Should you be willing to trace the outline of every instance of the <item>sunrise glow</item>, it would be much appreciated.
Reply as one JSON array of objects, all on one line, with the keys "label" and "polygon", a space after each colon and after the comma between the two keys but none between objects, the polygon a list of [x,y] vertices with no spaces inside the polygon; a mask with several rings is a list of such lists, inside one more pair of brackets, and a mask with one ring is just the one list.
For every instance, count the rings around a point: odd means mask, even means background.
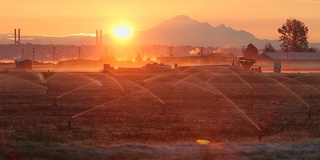
[{"label": "sunrise glow", "polygon": [[119,25],[115,27],[114,28],[112,32],[112,33],[116,38],[121,39],[127,39],[132,36],[132,30],[129,26],[123,25]]}]

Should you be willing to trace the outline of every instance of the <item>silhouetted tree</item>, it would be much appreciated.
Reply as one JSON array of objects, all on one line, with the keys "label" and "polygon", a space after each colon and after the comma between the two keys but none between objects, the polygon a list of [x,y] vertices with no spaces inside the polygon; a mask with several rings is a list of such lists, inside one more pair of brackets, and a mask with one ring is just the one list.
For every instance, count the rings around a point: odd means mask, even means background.
[{"label": "silhouetted tree", "polygon": [[245,50],[243,54],[243,55],[245,58],[256,59],[258,55],[258,50],[254,45],[250,43]]},{"label": "silhouetted tree", "polygon": [[312,47],[308,49],[308,52],[316,52],[316,48],[315,48]]},{"label": "silhouetted tree", "polygon": [[264,52],[275,52],[276,51],[274,47],[273,47],[271,43],[266,43],[264,48]]},{"label": "silhouetted tree", "polygon": [[281,34],[279,42],[280,41],[282,42],[281,47],[284,51],[289,51],[300,52],[308,50],[308,44],[307,37],[308,39],[307,33],[308,35],[308,29],[303,22],[300,21],[295,19],[287,19],[286,23],[282,25],[282,27],[278,29],[278,32]]}]

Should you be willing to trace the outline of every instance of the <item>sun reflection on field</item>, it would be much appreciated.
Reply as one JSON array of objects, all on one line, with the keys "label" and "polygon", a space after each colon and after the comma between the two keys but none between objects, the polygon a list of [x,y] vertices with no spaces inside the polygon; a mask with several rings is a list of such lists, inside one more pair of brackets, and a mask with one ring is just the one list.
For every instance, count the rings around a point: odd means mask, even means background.
[{"label": "sun reflection on field", "polygon": [[202,145],[206,145],[210,143],[210,141],[209,140],[199,139],[197,140],[196,141],[196,142]]}]

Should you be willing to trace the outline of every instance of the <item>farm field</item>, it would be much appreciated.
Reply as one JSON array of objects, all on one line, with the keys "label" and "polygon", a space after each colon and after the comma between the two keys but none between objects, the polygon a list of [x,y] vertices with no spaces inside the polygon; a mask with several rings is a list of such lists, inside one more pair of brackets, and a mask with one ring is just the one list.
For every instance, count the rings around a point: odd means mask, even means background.
[{"label": "farm field", "polygon": [[[319,158],[318,150],[320,133],[320,74],[314,73],[292,73],[284,74],[235,72],[229,69],[211,69],[190,68],[183,70],[172,70],[160,72],[147,71],[143,72],[110,72],[106,73],[88,72],[0,72],[0,137],[2,156],[6,158],[13,156],[19,156],[26,159],[42,159],[45,152],[52,152],[54,159],[63,157],[63,155],[76,158],[82,154],[84,160],[93,155],[92,159],[102,159],[106,157],[118,159],[163,159],[167,156],[171,159],[209,159],[215,156],[236,159],[243,156],[254,158],[259,155],[284,157],[297,154],[314,158]],[[39,152],[32,154],[28,154],[32,149]],[[281,153],[287,151],[294,152],[288,155]],[[297,153],[295,144],[301,148]],[[216,150],[222,146],[225,150]],[[128,154],[119,154],[126,150]],[[33,149],[39,147],[44,149]]]}]

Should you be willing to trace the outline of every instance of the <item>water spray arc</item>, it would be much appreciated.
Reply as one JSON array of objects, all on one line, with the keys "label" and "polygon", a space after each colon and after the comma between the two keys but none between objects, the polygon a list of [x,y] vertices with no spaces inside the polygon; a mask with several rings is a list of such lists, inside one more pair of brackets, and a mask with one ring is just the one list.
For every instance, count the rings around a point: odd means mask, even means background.
[{"label": "water spray arc", "polygon": [[[259,133],[259,135],[258,138],[260,142],[262,138],[262,130],[248,115],[238,106],[230,99],[227,97],[221,92],[213,86],[212,86],[218,93],[220,95],[235,108],[247,119],[249,123],[253,125],[258,131]],[[210,85],[209,83],[208,85]]]},{"label": "water spray arc", "polygon": [[151,95],[159,101],[160,103],[165,104],[165,102],[157,96],[150,91],[144,87],[139,85],[136,86],[138,86],[143,90],[150,94]]},{"label": "water spray arc", "polygon": [[[185,82],[185,80],[198,74],[200,74],[201,72],[206,72],[202,70],[202,71],[198,71],[199,72],[194,73],[186,77],[184,77],[183,79],[178,80],[177,82],[171,85],[171,87],[174,87],[176,85],[184,81]],[[206,71],[207,73],[208,71]],[[174,78],[177,79],[177,78]],[[176,77],[177,77],[177,76]]]},{"label": "water spray arc", "polygon": [[282,83],[278,83],[280,84],[277,84],[277,87],[279,85],[286,89],[288,91],[293,95],[301,102],[306,106],[307,106],[308,110],[308,118],[311,119],[311,109],[310,105],[306,103],[303,99],[290,89],[283,84]]},{"label": "water spray arc", "polygon": [[71,93],[75,91],[83,88],[90,85],[95,84],[96,84],[95,80],[94,82],[88,82],[88,83],[78,87],[74,89],[59,95],[54,98],[54,105],[57,105],[57,100],[62,97]]},{"label": "water spray arc", "polygon": [[[214,94],[216,95],[220,95],[227,101],[243,115],[247,121],[251,124],[258,130],[259,134],[258,138],[261,142],[262,136],[262,130],[247,114],[238,106],[231,100],[222,93],[219,90],[212,86],[215,89],[214,90],[214,91],[210,89],[198,86],[189,82],[185,81],[186,79],[196,75],[197,74],[199,74],[199,72],[203,72],[205,71],[201,71],[194,73],[180,80],[172,85],[170,86],[173,87],[182,82],[186,83],[190,85],[203,90]],[[209,86],[211,86],[211,85],[206,82],[204,83],[208,85]],[[250,86],[249,84],[250,88],[253,88]],[[247,81],[246,84],[248,85]],[[175,79],[177,78],[172,78]]]},{"label": "water spray arc", "polygon": [[229,71],[233,72],[234,74],[235,75],[241,80],[249,87],[251,95],[253,95],[253,89],[251,85],[246,81],[238,74],[232,70],[229,69]]},{"label": "water spray arc", "polygon": [[[216,95],[217,93],[211,90],[206,89],[205,87],[201,87],[199,86],[186,81],[185,80],[196,75],[197,74],[199,74],[199,72],[197,72],[195,73],[190,75],[182,79],[178,79],[167,76],[169,78],[173,80],[177,80],[179,81],[169,86],[170,91],[172,91],[172,88],[182,82],[197,88],[208,92],[212,93]],[[148,81],[154,80],[163,76],[165,75],[160,75],[162,76],[155,76],[144,80],[141,82],[150,82]],[[205,71],[200,71],[203,72]]]},{"label": "water spray arc", "polygon": [[[94,107],[79,113],[72,116],[70,118],[68,121],[68,128],[71,129],[72,119],[73,119],[89,112],[98,108],[105,107],[105,106],[113,103],[119,101],[128,97],[130,97],[137,94],[141,92],[143,92],[147,90],[147,91],[149,90],[145,88],[143,89],[142,89],[138,91],[134,92],[130,94],[125,95],[122,97],[120,97],[116,99],[112,100],[108,102],[106,102],[102,104],[98,105]],[[159,100],[161,100],[160,103],[165,104],[161,99]],[[153,93],[149,92],[147,93],[151,93],[151,94]]]},{"label": "water spray arc", "polygon": [[116,83],[120,88],[124,93],[125,91],[123,87],[119,82],[118,80],[117,80],[113,77],[109,75],[108,74],[108,78],[111,78],[115,83],[116,81]]},{"label": "water spray arc", "polygon": [[207,80],[204,82],[207,83],[215,77],[218,76],[222,77],[226,79],[228,79],[218,74],[222,73],[221,72],[226,70],[230,68],[225,68],[223,69],[222,69],[213,75]]},{"label": "water spray arc", "polygon": [[168,72],[156,75],[149,78],[143,80],[142,83],[151,82],[149,81],[156,80],[157,79],[165,76],[166,77],[170,77],[172,79],[174,79],[169,76],[171,75],[169,74],[173,74],[170,72],[176,72],[176,70],[174,70],[169,72]]},{"label": "water spray arc", "polygon": [[27,83],[28,84],[33,85],[31,86],[36,86],[40,88],[45,89],[47,92],[48,88],[44,86],[29,80],[24,79],[16,76],[12,76],[7,74],[4,76],[8,76],[0,80],[0,82],[4,82],[9,81],[6,83],[4,83],[3,88],[5,89],[8,82],[12,83],[14,81],[9,79],[14,79],[22,81]]},{"label": "water spray arc", "polygon": [[193,77],[193,76],[198,74],[198,72],[194,73],[184,78],[179,80],[175,83],[170,86],[173,87],[178,84],[182,82],[191,77]]},{"label": "water spray arc", "polygon": [[299,96],[289,88],[283,84],[286,83],[290,81],[294,81],[299,83],[303,83],[304,85],[308,85],[306,86],[313,88],[311,89],[315,89],[319,91],[320,90],[309,85],[305,84],[302,82],[296,81],[298,80],[293,79],[283,76],[281,76],[287,79],[286,81],[282,82],[280,82],[274,78],[267,77],[270,79],[274,81],[275,82],[276,82],[275,88],[277,89],[279,85],[280,86],[287,90],[288,91],[301,102],[308,108],[308,118],[310,121],[311,117],[311,106]]}]

